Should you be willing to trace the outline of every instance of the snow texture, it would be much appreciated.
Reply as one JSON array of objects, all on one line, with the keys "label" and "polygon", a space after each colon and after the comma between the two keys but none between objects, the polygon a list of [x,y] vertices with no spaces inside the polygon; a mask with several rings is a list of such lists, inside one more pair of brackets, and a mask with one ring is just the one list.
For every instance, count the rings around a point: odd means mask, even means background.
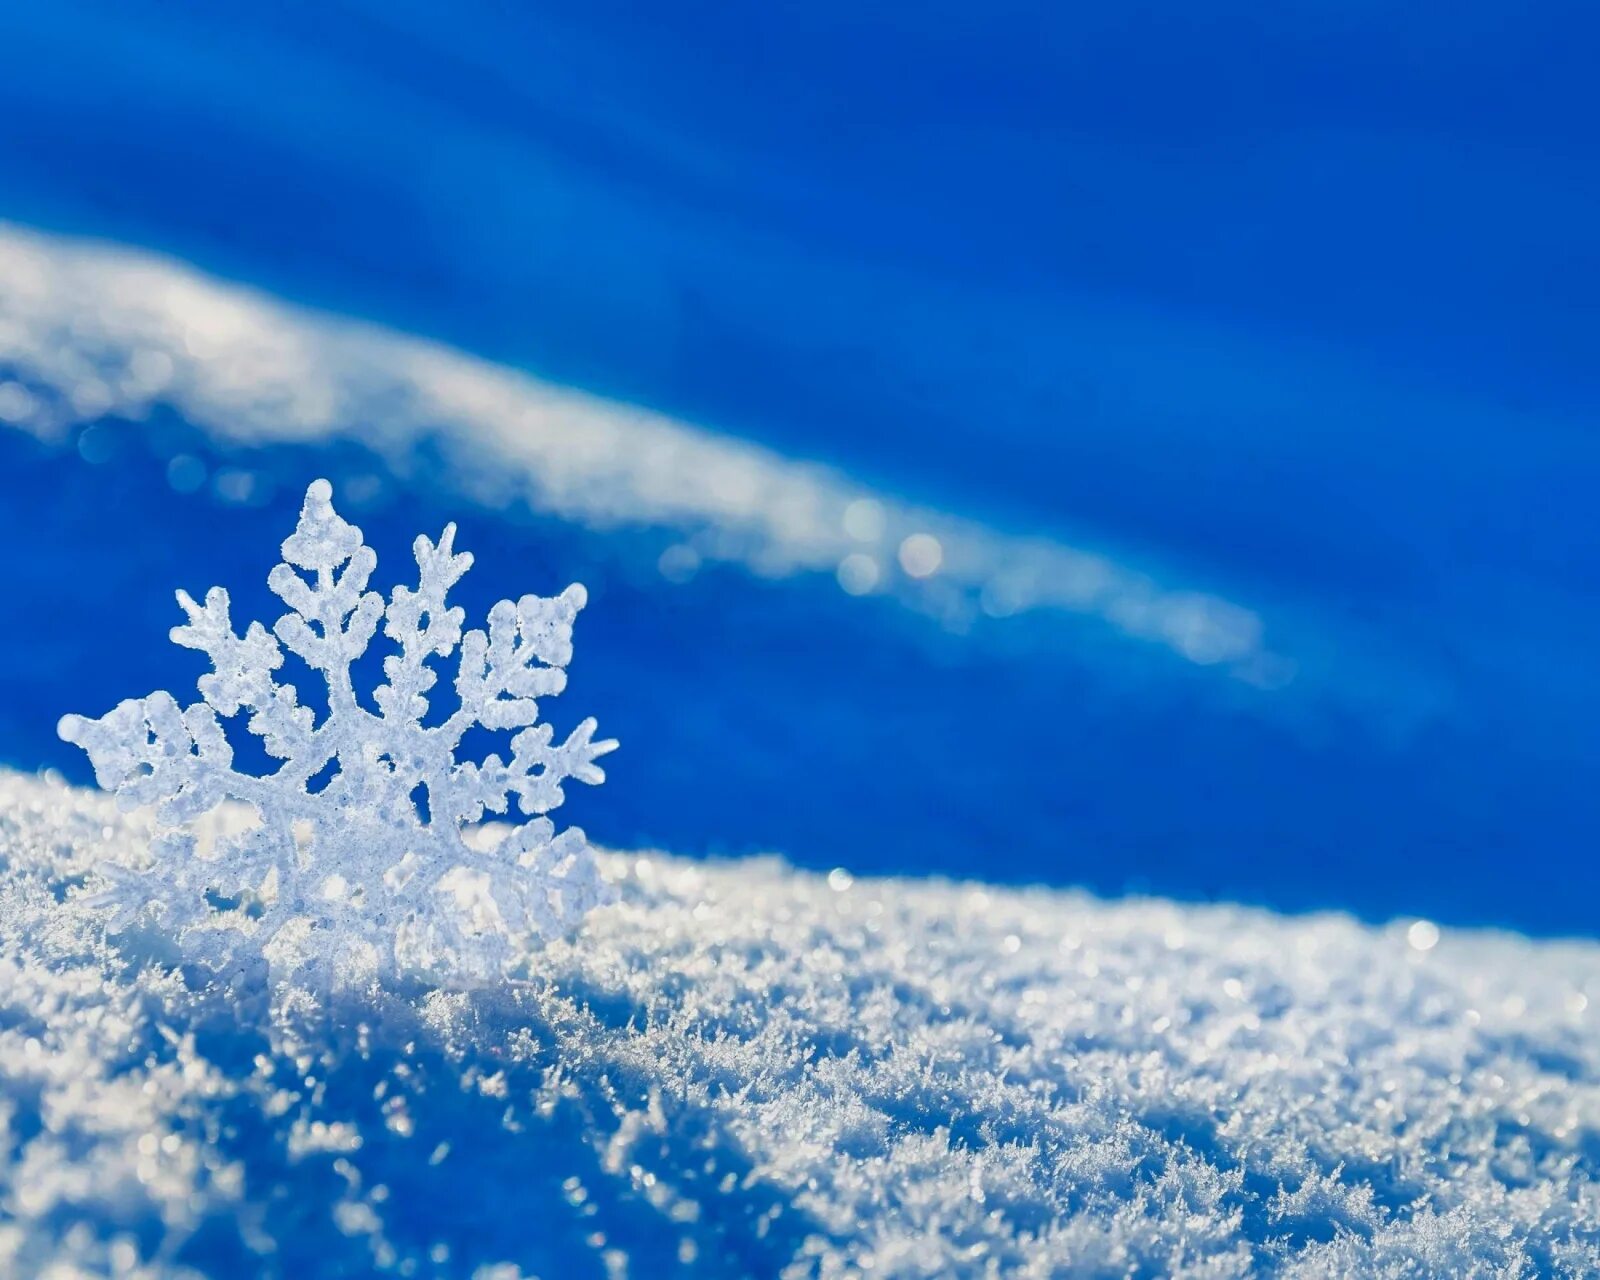
[{"label": "snow texture", "polygon": [[577,941],[555,940],[511,967],[528,978],[452,993],[412,982],[360,994],[193,981],[160,931],[137,926],[109,935],[75,890],[101,863],[132,861],[150,838],[147,816],[120,817],[106,797],[11,773],[0,777],[0,1273],[315,1277],[370,1273],[482,1277],[675,1276],[1585,1276],[1600,1273],[1600,946],[1252,910],[794,872],[774,860],[704,865],[656,855],[600,854],[620,900],[591,914]]},{"label": "snow texture", "polygon": [[[299,520],[267,582],[289,609],[269,631],[258,622],[235,634],[226,590],[213,587],[202,604],[178,591],[187,622],[170,631],[173,642],[205,653],[214,669],[198,681],[203,700],[183,708],[165,691],[123,702],[98,720],[64,716],[60,734],[89,752],[98,780],[127,809],[154,805],[159,828],[145,869],[107,862],[91,902],[111,908],[113,923],[128,924],[149,916],[179,939],[188,957],[221,970],[263,956],[278,972],[319,988],[418,967],[452,982],[500,976],[518,938],[561,933],[607,896],[581,829],[556,830],[544,815],[563,802],[563,781],[603,782],[596,759],[618,744],[593,740],[595,721],[587,718],[559,746],[539,716],[538,699],[561,693],[572,654],[572,624],[586,597],[580,584],[551,599],[528,595],[493,606],[486,631],[462,632],[463,610],[447,606],[446,595],[472,564],[472,556],[454,551],[455,525],[447,525],[437,545],[424,535],[414,543],[420,586],[395,588],[388,602],[367,586],[377,556],[333,507],[329,482],[318,479],[307,491]],[[350,672],[381,624],[399,651],[385,658],[373,713],[359,703]],[[279,766],[264,777],[239,771],[219,717],[241,716]],[[327,713],[318,722],[293,685],[277,680],[286,648],[327,683]],[[429,726],[432,661],[458,649],[457,711]],[[461,832],[489,811],[504,814],[513,796],[528,819],[490,849],[469,847]],[[454,758],[464,733],[477,727],[514,732],[509,763],[492,753],[480,764]],[[255,819],[204,844],[205,819],[229,801],[249,805]]]}]

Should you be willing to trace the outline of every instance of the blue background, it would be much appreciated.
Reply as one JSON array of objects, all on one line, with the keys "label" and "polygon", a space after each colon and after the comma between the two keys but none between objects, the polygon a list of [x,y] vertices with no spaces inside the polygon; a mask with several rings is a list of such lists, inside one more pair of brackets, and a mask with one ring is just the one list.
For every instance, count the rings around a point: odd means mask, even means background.
[{"label": "blue background", "polygon": [[[843,469],[883,490],[1018,533],[1062,536],[1251,605],[1310,674],[1281,692],[1247,690],[1151,647],[1054,617],[996,620],[952,636],[890,599],[846,600],[829,579],[759,580],[728,566],[675,586],[648,572],[654,550],[529,514],[464,510],[459,494],[399,484],[359,519],[393,573],[413,533],[456,517],[479,560],[465,603],[582,576],[593,592],[562,721],[592,710],[623,743],[606,788],[568,806],[597,839],[698,853],[775,849],[805,864],[1044,881],[1589,934],[1597,932],[1600,478],[1600,173],[1591,51],[1600,27],[1586,6],[1148,5],[404,5],[0,4],[0,218],[155,248],[282,296],[443,339],[481,355]],[[166,646],[171,587],[228,583],[244,617],[267,611],[264,575],[307,478],[373,468],[356,450],[263,450],[248,461],[277,480],[268,503],[245,511],[170,493],[159,458],[189,424],[157,420],[102,466],[0,430],[0,759],[88,774],[53,731],[58,714],[193,680],[193,655]]]}]

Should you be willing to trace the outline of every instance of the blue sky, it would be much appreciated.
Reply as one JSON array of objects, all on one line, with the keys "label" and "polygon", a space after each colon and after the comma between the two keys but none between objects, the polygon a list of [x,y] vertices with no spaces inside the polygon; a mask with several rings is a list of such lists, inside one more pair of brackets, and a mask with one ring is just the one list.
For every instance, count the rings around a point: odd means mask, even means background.
[{"label": "blue sky", "polygon": [[[804,862],[1029,878],[1593,932],[1597,678],[1595,674],[1600,295],[1592,17],[1580,6],[1466,5],[1443,15],[1383,6],[869,6],[343,6],[62,5],[0,8],[0,219],[157,250],[278,297],[440,340],[498,363],[839,469],[878,493],[956,514],[1006,535],[1056,539],[1252,609],[1300,674],[1285,690],[1247,692],[1133,643],[1029,620],[954,637],[885,601],[844,602],[829,581],[767,582],[732,569],[678,591],[640,577],[626,619],[606,624],[596,600],[597,680],[626,686],[614,808],[588,821],[599,836],[699,851],[777,848]],[[184,549],[214,514],[167,500],[158,471],[118,473],[8,440],[12,533],[46,494],[83,513],[123,502],[161,552],[137,571],[93,520],[56,516],[62,542],[130,593],[247,571],[236,555]],[[612,537],[483,513],[488,540],[627,581],[631,552]],[[0,705],[13,763],[65,763],[45,731],[70,688],[66,674]],[[953,788],[949,773],[976,737],[1013,734],[1014,761],[980,760]],[[667,694],[645,652],[663,641],[684,662]],[[729,785],[684,792],[686,751]],[[319,459],[273,454],[285,494]],[[393,515],[431,515],[447,494],[416,492]],[[785,803],[795,777],[815,776],[811,804]],[[793,639],[797,627],[829,639],[832,661]]]}]

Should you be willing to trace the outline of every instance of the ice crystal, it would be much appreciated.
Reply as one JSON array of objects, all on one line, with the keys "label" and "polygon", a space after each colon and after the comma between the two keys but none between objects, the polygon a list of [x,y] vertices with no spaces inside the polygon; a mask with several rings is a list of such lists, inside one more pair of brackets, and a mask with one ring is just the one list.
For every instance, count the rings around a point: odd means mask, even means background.
[{"label": "ice crystal", "polygon": [[[564,690],[574,617],[587,598],[578,583],[556,596],[501,600],[489,613],[487,630],[462,631],[464,610],[446,605],[446,595],[473,562],[454,550],[455,525],[414,543],[420,584],[395,587],[388,602],[367,587],[377,559],[357,528],[337,515],[326,479],[307,490],[299,521],[267,583],[289,608],[269,631],[258,622],[235,634],[227,591],[214,586],[201,603],[178,591],[187,621],[170,632],[173,642],[205,652],[214,669],[198,680],[202,700],[184,708],[166,691],[124,701],[100,719],[64,716],[59,733],[88,752],[98,780],[126,810],[153,805],[157,824],[149,867],[107,866],[97,899],[121,925],[151,914],[179,937],[188,956],[220,968],[257,954],[317,985],[408,967],[472,979],[495,977],[516,957],[520,939],[564,932],[607,895],[581,829],[556,830],[545,815],[563,802],[563,781],[603,782],[596,760],[617,744],[594,739],[595,721],[587,718],[559,745],[538,717],[538,700]],[[394,644],[370,710],[358,700],[350,671],[381,625]],[[220,718],[238,715],[280,766],[263,777],[239,770]],[[320,722],[292,685],[277,678],[287,649],[326,680],[328,709]],[[458,651],[456,710],[437,724],[426,724],[436,674],[429,663]],[[512,732],[509,763],[493,753],[480,763],[455,759],[464,734],[475,726]],[[526,820],[491,848],[463,836],[486,812],[505,813],[513,796]],[[248,806],[255,820],[229,831],[228,801]]]}]

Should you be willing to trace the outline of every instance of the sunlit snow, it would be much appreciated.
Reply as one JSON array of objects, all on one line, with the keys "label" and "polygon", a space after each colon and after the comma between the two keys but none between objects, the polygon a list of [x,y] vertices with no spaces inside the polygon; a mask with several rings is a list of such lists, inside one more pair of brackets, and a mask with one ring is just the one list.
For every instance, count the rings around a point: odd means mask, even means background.
[{"label": "sunlit snow", "polygon": [[1600,996],[1600,946],[1446,930],[1412,920],[1375,930],[1337,915],[1288,918],[1261,911],[793,871],[775,860],[708,865],[654,854],[603,856],[622,900],[593,914],[583,934],[529,956],[511,982],[464,994],[413,987],[340,995],[331,1006],[246,981],[231,990],[188,983],[159,931],[103,935],[76,893],[94,862],[136,850],[148,831],[104,796],[0,773],[0,1271],[36,1275],[52,1264],[129,1275],[362,1273],[485,1276],[669,1275],[713,1263],[720,1273],[807,1275],[1588,1275],[1600,1270],[1600,1045],[1591,1002]]},{"label": "sunlit snow", "polygon": [[[826,570],[853,596],[888,588],[893,573],[918,605],[940,615],[969,606],[997,618],[1041,608],[1094,616],[1123,634],[1155,642],[1201,666],[1217,666],[1252,683],[1276,687],[1294,675],[1290,659],[1267,648],[1257,612],[1209,592],[1173,586],[1095,550],[1043,538],[1008,537],[976,522],[876,493],[844,474],[653,413],[585,395],[414,337],[310,313],[140,250],[89,243],[0,224],[0,362],[15,372],[0,382],[0,421],[46,438],[109,416],[138,420],[165,406],[224,441],[255,443],[355,438],[383,451],[396,473],[405,474],[418,441],[438,438],[448,446],[453,480],[486,507],[521,502],[595,529],[644,524],[681,530],[689,540],[662,571],[670,577],[703,559],[741,561],[765,576]],[[174,457],[174,487],[188,487],[194,458]]]}]

